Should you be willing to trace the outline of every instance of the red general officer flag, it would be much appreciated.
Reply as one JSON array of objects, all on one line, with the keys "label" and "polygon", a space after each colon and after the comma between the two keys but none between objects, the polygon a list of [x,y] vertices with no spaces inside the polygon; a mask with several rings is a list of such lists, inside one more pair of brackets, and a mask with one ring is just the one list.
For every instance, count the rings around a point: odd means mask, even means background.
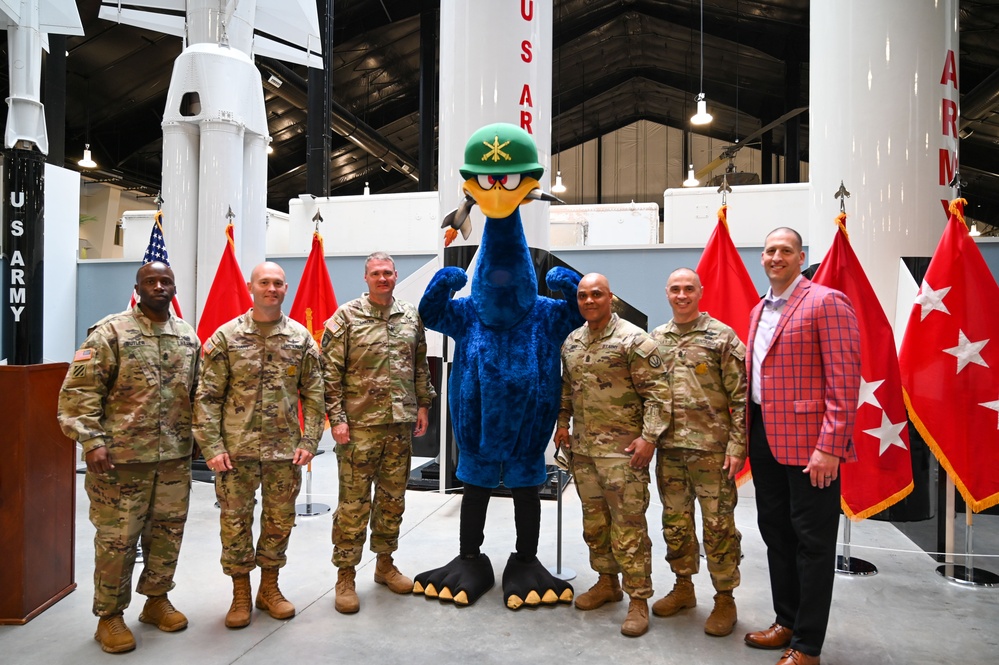
[{"label": "red general officer flag", "polygon": [[999,289],[964,221],[964,198],[951,202],[949,220],[928,268],[909,319],[899,354],[902,381],[912,420],[972,510],[978,512],[999,503],[999,339],[992,340],[999,334]]},{"label": "red general officer flag", "polygon": [[289,316],[306,327],[319,345],[321,341],[325,322],[337,310],[337,302],[325,261],[323,242],[322,236],[316,231],[313,236],[312,246]]},{"label": "red general officer flag", "polygon": [[732,328],[743,342],[747,344],[751,310],[760,301],[760,296],[730,236],[727,220],[727,206],[722,206],[718,212],[718,222],[706,246],[696,269],[705,290],[699,308]]},{"label": "red general officer flag", "polygon": [[[312,247],[290,312],[290,317],[305,326],[313,337],[317,345],[321,344],[325,323],[337,310],[337,302],[325,261],[324,249],[322,236],[316,230],[313,235]],[[304,416],[299,403],[299,416],[300,424],[304,429]]]},{"label": "red general officer flag", "polygon": [[843,292],[850,300],[856,310],[861,340],[861,388],[853,440],[858,456],[857,462],[843,465],[841,469],[841,502],[845,514],[852,519],[859,521],[877,513],[898,502],[912,491],[913,483],[906,413],[892,329],[860,262],[849,241],[845,226],[846,214],[842,213],[835,219],[839,229],[829,250],[813,278],[815,282]]},{"label": "red general officer flag", "polygon": [[219,266],[205,303],[204,309],[198,321],[197,334],[203,345],[221,325],[248,311],[252,306],[250,295],[236,258],[234,246],[233,226],[230,222],[226,228],[227,243],[223,251]]},{"label": "red general officer flag", "polygon": [[[751,310],[759,301],[760,297],[741,257],[738,253],[730,236],[727,220],[727,206],[723,205],[718,212],[718,222],[706,245],[696,269],[703,287],[703,294],[699,308],[733,329],[743,343],[747,344]],[[748,459],[736,478],[737,485],[741,486],[752,476]]]}]

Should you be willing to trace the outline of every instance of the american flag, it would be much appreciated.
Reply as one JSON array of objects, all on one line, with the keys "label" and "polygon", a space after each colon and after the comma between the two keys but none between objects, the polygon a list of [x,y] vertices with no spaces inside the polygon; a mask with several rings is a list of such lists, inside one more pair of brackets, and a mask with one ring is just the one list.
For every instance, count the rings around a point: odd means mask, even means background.
[{"label": "american flag", "polygon": [[[162,228],[162,210],[157,210],[154,216],[153,226],[150,234],[150,238],[142,260],[143,265],[155,261],[159,261],[164,263],[170,265]],[[182,319],[182,315],[178,299],[175,295],[172,301],[172,306],[177,317]],[[129,309],[135,308],[137,300],[137,295],[133,289],[129,305]]]},{"label": "american flag", "polygon": [[143,265],[155,261],[160,261],[169,265],[169,260],[162,229],[162,211],[158,210],[155,214],[149,241],[143,257]]}]

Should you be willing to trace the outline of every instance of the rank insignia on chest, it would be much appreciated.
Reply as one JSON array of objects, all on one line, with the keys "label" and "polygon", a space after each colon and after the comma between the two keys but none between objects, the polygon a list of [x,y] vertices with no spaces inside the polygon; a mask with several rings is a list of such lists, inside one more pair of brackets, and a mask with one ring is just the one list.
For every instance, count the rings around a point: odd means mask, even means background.
[{"label": "rank insignia on chest", "polygon": [[703,362],[695,365],[695,374],[702,375],[707,374],[708,370],[707,364]]},{"label": "rank insignia on chest", "polygon": [[294,366],[289,366],[287,369],[287,376],[291,377],[296,375],[296,367]]}]

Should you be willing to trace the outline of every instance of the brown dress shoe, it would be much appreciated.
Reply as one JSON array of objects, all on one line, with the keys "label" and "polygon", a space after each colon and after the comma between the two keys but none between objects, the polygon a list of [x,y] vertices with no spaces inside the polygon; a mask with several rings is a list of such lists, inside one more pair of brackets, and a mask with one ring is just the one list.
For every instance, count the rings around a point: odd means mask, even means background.
[{"label": "brown dress shoe", "polygon": [[755,648],[766,649],[781,649],[785,648],[790,644],[793,633],[792,629],[781,625],[775,622],[766,630],[752,632],[745,635],[745,641],[747,645]]},{"label": "brown dress shoe", "polygon": [[809,655],[794,649],[787,649],[783,654],[781,659],[775,665],[820,665],[820,657]]}]

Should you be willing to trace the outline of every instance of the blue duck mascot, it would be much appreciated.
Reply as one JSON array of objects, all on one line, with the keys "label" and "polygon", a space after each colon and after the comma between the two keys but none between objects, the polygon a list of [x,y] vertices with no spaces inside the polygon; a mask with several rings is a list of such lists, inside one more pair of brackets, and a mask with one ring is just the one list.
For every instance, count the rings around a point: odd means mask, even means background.
[{"label": "blue duck mascot", "polygon": [[464,484],[460,516],[459,555],[445,566],[418,574],[413,591],[465,606],[473,603],[495,584],[491,561],[480,549],[483,542],[487,508],[491,492],[501,482],[512,491],[516,532],[516,551],[509,556],[503,576],[504,601],[509,609],[573,601],[572,586],[552,576],[537,558],[541,511],[539,489],[546,479],[545,452],[555,424],[560,400],[560,347],[569,332],[583,323],[574,299],[580,275],[560,266],[548,271],[546,282],[550,290],[561,292],[566,301],[538,296],[537,279],[518,208],[531,200],[558,200],[541,191],[538,180],[543,173],[532,136],[515,125],[500,123],[481,128],[467,141],[463,168],[465,201],[445,222],[452,240],[458,228],[468,237],[470,208],[477,203],[486,217],[470,297],[451,299],[467,282],[465,270],[448,266],[435,273],[418,307],[425,326],[454,338],[455,348],[449,383],[449,406],[458,455],[457,476]]}]

